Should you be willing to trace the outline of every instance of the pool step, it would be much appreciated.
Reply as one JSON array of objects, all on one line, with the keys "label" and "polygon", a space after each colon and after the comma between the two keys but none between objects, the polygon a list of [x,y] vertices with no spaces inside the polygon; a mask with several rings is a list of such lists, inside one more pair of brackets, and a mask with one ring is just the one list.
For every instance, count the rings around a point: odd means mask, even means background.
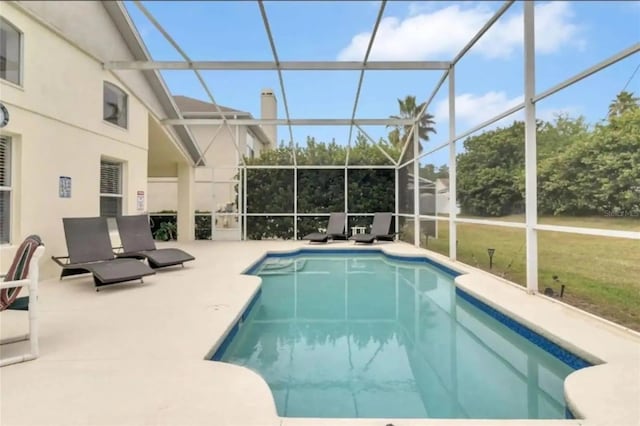
[{"label": "pool step", "polygon": [[295,272],[302,271],[306,264],[306,259],[271,258],[266,260],[258,272],[258,275],[276,275],[289,274]]}]

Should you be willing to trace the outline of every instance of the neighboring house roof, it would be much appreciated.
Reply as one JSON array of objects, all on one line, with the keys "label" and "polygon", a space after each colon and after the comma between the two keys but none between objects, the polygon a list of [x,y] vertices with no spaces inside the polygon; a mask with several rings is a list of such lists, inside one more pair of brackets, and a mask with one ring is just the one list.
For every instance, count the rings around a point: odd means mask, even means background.
[{"label": "neighboring house roof", "polygon": [[[252,114],[248,112],[238,110],[218,104],[220,113],[214,104],[186,96],[178,95],[174,95],[174,100],[184,117],[192,117],[196,116],[202,118],[206,117],[208,118],[221,117],[222,114],[227,118],[253,118]],[[249,132],[263,144],[269,144],[270,140],[260,125],[247,125]]]},{"label": "neighboring house roof", "polygon": [[[136,60],[141,61],[153,61],[145,46],[122,1],[104,1],[102,4],[118,29],[127,46]],[[140,72],[142,72],[158,99],[168,119],[177,119],[181,118],[180,113],[159,71],[155,70],[145,70]],[[201,155],[199,146],[187,126],[178,125],[173,127],[180,140],[179,141],[185,149],[195,165],[202,165]]]},{"label": "neighboring house roof", "polygon": [[[176,95],[173,97],[181,112],[185,115],[204,113],[208,115],[220,115],[214,104],[193,98],[180,95]],[[251,116],[250,113],[223,106],[218,104],[218,107],[223,114],[230,113],[230,115],[243,116]]]}]

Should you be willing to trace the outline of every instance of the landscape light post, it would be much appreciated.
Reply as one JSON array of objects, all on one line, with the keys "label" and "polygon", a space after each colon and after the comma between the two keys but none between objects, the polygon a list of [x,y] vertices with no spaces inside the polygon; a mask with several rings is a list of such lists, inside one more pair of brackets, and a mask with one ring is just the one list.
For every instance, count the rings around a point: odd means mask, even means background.
[{"label": "landscape light post", "polygon": [[489,257],[489,267],[490,271],[492,269],[493,261],[493,257],[495,252],[495,248],[488,248],[487,250]]}]

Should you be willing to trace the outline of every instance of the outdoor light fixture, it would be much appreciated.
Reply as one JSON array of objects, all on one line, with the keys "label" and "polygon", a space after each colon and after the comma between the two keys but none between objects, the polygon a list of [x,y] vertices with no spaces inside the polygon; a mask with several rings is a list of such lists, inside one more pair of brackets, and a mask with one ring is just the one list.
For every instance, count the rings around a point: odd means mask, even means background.
[{"label": "outdoor light fixture", "polygon": [[[559,297],[562,298],[564,294],[565,286],[565,284],[563,284],[559,281],[559,277],[557,275],[553,275],[552,278],[555,284],[560,284],[560,288]],[[553,288],[549,287],[545,287],[544,294],[551,297],[555,297],[556,293],[554,292]]]},{"label": "outdoor light fixture", "polygon": [[559,297],[562,298],[564,293],[565,288],[565,284],[560,283],[559,278],[557,275],[553,275],[552,279],[555,280],[553,281],[560,284],[560,292]]},{"label": "outdoor light fixture", "polygon": [[488,248],[487,250],[489,257],[489,268],[492,269],[493,261],[493,256],[495,252],[495,249],[493,248]]}]

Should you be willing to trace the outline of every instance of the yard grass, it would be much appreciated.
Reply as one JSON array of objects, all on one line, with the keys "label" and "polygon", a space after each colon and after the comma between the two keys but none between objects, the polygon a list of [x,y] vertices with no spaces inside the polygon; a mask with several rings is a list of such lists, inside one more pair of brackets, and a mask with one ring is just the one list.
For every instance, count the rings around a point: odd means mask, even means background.
[{"label": "yard grass", "polygon": [[[560,290],[560,284],[565,284],[564,302],[580,308],[640,332],[640,241],[636,240],[540,231],[538,235],[539,265],[539,292],[550,286],[557,295]],[[458,260],[505,278],[521,285],[525,285],[526,277],[525,231],[520,229],[471,224],[458,224]],[[640,220],[632,218],[554,218],[541,218],[540,223],[568,226],[594,227],[619,230],[640,231]],[[441,220],[437,239],[430,237],[428,243],[424,238],[422,246],[448,256],[448,223]],[[494,248],[493,267],[489,270],[488,248]],[[499,218],[505,221],[522,221],[521,217]],[[557,281],[552,278],[558,276]]]}]

